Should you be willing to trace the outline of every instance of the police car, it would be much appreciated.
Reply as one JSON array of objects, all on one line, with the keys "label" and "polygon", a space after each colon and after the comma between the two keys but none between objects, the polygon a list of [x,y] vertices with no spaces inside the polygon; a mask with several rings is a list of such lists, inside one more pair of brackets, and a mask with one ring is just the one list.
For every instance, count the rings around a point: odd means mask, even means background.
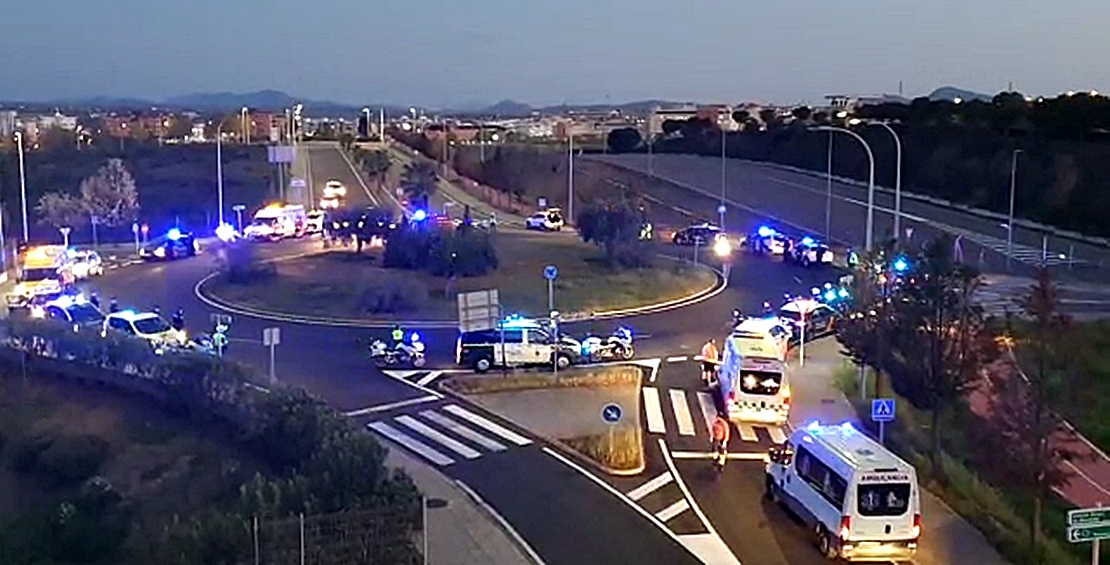
[{"label": "police car", "polygon": [[102,260],[98,253],[94,251],[88,250],[79,251],[71,250],[70,255],[73,261],[72,270],[75,279],[83,279],[95,276],[99,276],[103,275],[104,271]]},{"label": "police car", "polygon": [[496,367],[511,368],[554,364],[561,370],[581,360],[580,347],[574,343],[556,342],[547,326],[536,320],[517,317],[509,317],[499,323],[497,328],[460,333],[456,346],[456,363],[482,373]]},{"label": "police car", "polygon": [[830,264],[833,262],[834,255],[827,245],[808,236],[807,235],[793,245],[785,257],[804,266]]},{"label": "police car", "polygon": [[525,228],[530,229],[548,231],[560,231],[565,224],[560,208],[550,208],[545,210],[537,212],[525,220]]},{"label": "police car", "polygon": [[102,336],[107,336],[110,330],[133,336],[149,341],[155,348],[156,352],[161,353],[163,346],[183,346],[187,344],[187,337],[184,331],[175,330],[169,323],[158,314],[151,312],[139,313],[129,310],[109,314],[103,321]]},{"label": "police car", "polygon": [[675,233],[672,240],[675,245],[682,246],[704,246],[712,244],[720,237],[724,237],[724,232],[719,228],[708,223],[703,223],[686,227]]},{"label": "police car", "polygon": [[804,322],[805,337],[807,341],[819,337],[834,333],[837,313],[832,307],[815,299],[805,298],[795,298],[786,302],[778,311],[778,318],[791,329],[791,341],[800,341]]},{"label": "police car", "polygon": [[753,233],[746,238],[746,242],[747,246],[752,253],[759,255],[769,254],[770,255],[783,255],[787,253],[791,246],[791,242],[787,236],[767,226],[761,226]]},{"label": "police car", "polygon": [[192,234],[173,227],[162,237],[157,238],[140,249],[140,256],[147,261],[154,261],[171,260],[195,256],[199,251],[199,247]]},{"label": "police car", "polygon": [[31,317],[52,320],[72,325],[75,332],[84,327],[91,327],[100,328],[106,316],[101,311],[82,296],[75,296],[63,295],[41,305],[35,305],[31,307]]}]

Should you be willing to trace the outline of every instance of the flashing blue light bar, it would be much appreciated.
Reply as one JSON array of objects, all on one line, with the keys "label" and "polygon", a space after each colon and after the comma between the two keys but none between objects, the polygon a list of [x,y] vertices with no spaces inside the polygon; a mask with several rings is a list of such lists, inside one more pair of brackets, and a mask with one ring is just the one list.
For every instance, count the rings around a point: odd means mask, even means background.
[{"label": "flashing blue light bar", "polygon": [[818,431],[820,428],[820,423],[817,421],[810,421],[804,428],[808,431]]},{"label": "flashing blue light bar", "polygon": [[826,292],[824,296],[826,301],[832,301],[836,299],[837,297],[837,293],[831,290]]},{"label": "flashing blue light bar", "polygon": [[893,266],[894,270],[898,272],[902,272],[906,271],[909,267],[908,262],[903,258],[899,257],[894,261]]},{"label": "flashing blue light bar", "polygon": [[815,241],[810,237],[806,236],[801,239],[801,244],[807,246],[814,245]]},{"label": "flashing blue light bar", "polygon": [[772,228],[765,226],[760,226],[757,231],[758,235],[762,237],[769,237],[777,233]]},{"label": "flashing blue light bar", "polygon": [[427,213],[424,209],[419,209],[414,211],[412,215],[412,220],[418,222],[425,220],[427,217]]},{"label": "flashing blue light bar", "polygon": [[419,342],[421,338],[419,334],[414,332],[411,336],[411,341],[415,343],[415,342]]},{"label": "flashing blue light bar", "polygon": [[846,289],[842,288],[838,290],[838,294],[840,298],[845,298],[849,297],[849,291]]},{"label": "flashing blue light bar", "polygon": [[171,228],[167,233],[168,239],[175,241],[181,239],[182,235],[181,231],[177,228]]}]

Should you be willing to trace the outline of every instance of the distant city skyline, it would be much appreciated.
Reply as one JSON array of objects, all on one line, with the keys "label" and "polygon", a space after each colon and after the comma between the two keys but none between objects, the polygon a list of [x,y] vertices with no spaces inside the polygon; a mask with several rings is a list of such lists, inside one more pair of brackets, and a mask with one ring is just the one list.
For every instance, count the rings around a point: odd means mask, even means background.
[{"label": "distant city skyline", "polygon": [[948,85],[991,94],[1005,89],[1009,83],[1026,94],[1051,96],[1067,90],[1110,90],[1110,59],[1098,56],[1106,46],[1102,23],[1110,20],[1110,3],[1084,0],[1061,4],[1013,6],[1002,0],[978,0],[899,5],[871,0],[841,0],[834,9],[814,0],[756,5],[715,0],[694,0],[678,4],[657,0],[611,0],[607,2],[513,3],[501,0],[461,3],[438,0],[378,4],[344,0],[308,5],[290,0],[241,0],[235,3],[119,0],[109,3],[47,0],[18,3],[5,9],[5,20],[17,23],[0,35],[1,100],[39,101],[103,96],[157,100],[198,92],[279,90],[310,99],[356,105],[369,103],[439,108],[490,105],[506,98],[535,106],[618,103],[652,99],[728,102],[822,103],[826,94],[896,94],[901,80],[908,98]]}]

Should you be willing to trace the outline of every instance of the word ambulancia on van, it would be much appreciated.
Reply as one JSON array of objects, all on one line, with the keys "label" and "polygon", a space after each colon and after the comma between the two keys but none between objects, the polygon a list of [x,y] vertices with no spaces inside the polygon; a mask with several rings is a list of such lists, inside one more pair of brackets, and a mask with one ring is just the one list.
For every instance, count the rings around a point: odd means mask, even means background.
[{"label": "word ambulancia on van", "polygon": [[765,488],[767,497],[785,506],[802,519],[813,533],[818,549],[826,558],[852,561],[909,561],[915,556],[921,531],[921,510],[917,477],[912,466],[848,423],[837,425],[822,425],[813,423],[795,431],[782,445],[771,448],[765,470]]}]

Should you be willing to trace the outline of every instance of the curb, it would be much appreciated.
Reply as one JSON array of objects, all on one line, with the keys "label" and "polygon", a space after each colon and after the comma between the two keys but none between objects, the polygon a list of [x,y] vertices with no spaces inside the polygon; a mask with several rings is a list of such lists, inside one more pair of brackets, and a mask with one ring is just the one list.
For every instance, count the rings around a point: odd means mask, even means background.
[{"label": "curb", "polygon": [[[397,325],[438,329],[457,329],[458,323],[454,320],[381,320],[302,315],[297,315],[260,309],[229,302],[204,291],[203,286],[220,275],[219,270],[202,277],[194,286],[193,293],[203,303],[210,307],[239,315],[273,321],[306,325],[377,329],[389,328]],[[728,288],[728,282],[721,273],[705,265],[699,265],[715,274],[715,281],[711,286],[685,297],[637,307],[589,313],[573,312],[561,317],[563,321],[570,323],[655,314],[695,305],[719,295]],[[275,263],[315,254],[314,253],[271,259],[264,262]],[[670,260],[681,261],[677,258],[665,255],[659,255]]]},{"label": "curb", "polygon": [[[635,469],[627,470],[619,470],[611,468],[580,453],[559,440],[536,432],[513,419],[498,413],[497,416],[528,432],[538,438],[555,447],[564,454],[607,475],[622,477],[636,476],[643,473],[646,468],[646,459],[642,445],[640,463]],[[478,409],[489,412],[489,410],[474,402],[464,395],[438,383],[436,388],[445,394]],[[643,378],[641,373],[641,387]]]}]

